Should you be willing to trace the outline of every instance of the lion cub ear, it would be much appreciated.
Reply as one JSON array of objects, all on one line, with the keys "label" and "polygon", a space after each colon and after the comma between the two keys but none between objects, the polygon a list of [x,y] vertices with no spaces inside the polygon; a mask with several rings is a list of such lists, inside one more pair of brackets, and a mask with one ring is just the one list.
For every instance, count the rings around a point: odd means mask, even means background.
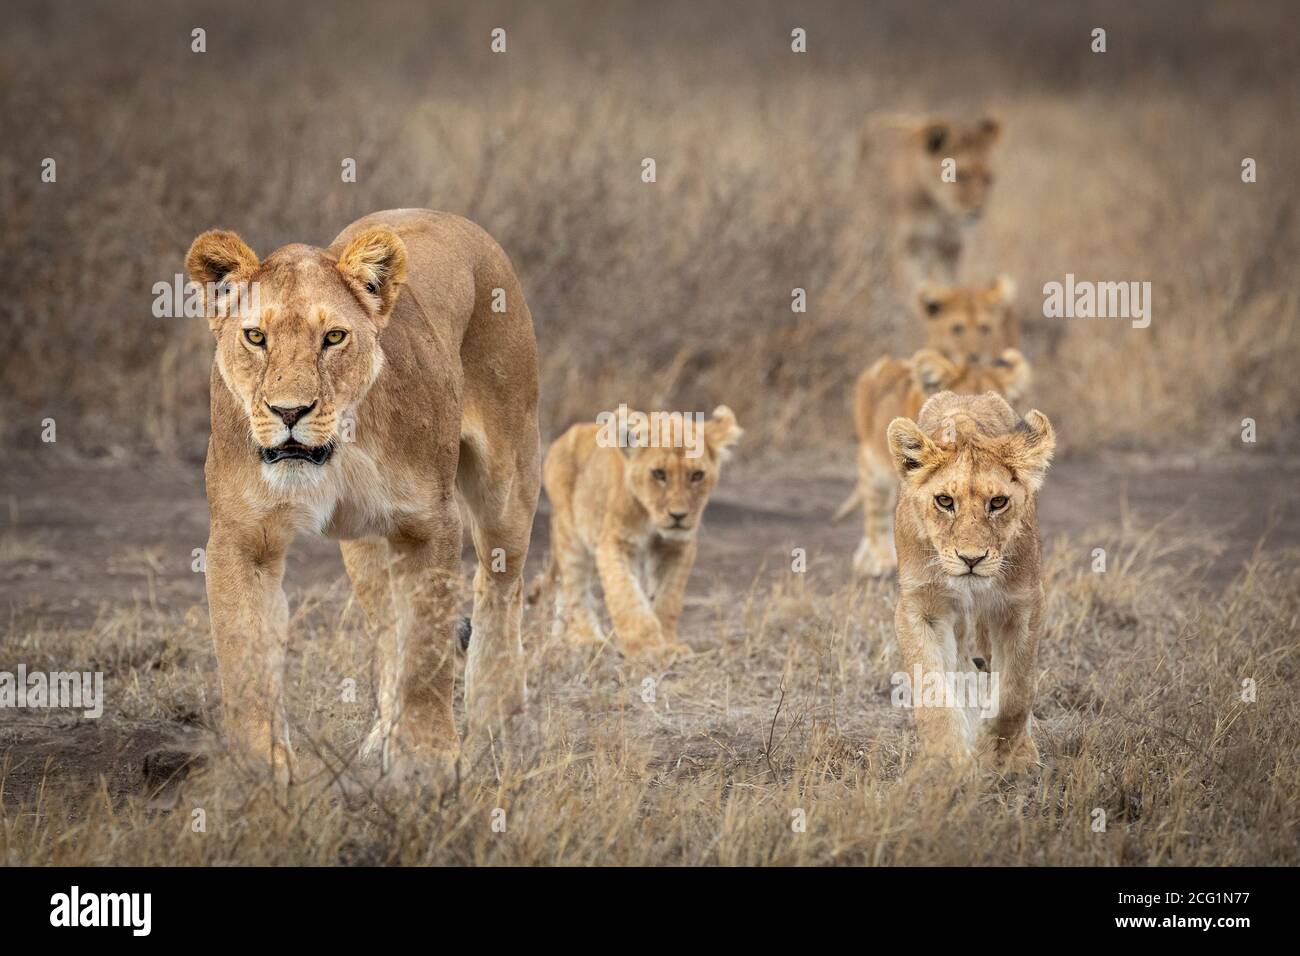
[{"label": "lion cub ear", "polygon": [[928,279],[917,287],[917,306],[922,315],[928,318],[933,318],[941,312],[945,304],[949,291],[945,286]]},{"label": "lion cub ear", "polygon": [[721,461],[725,461],[729,456],[731,447],[735,445],[743,435],[743,429],[739,427],[734,413],[727,405],[720,405],[713,411],[711,419],[704,426],[704,435],[706,443],[715,456]]},{"label": "lion cub ear", "polygon": [[217,288],[228,281],[235,281],[251,275],[259,265],[258,257],[236,233],[224,230],[209,230],[198,236],[191,245],[185,259],[187,273],[191,281],[202,287],[204,293],[205,313],[209,318],[210,328],[216,333],[222,317],[213,299]]},{"label": "lion cub ear", "polygon": [[940,450],[930,438],[910,419],[900,417],[892,420],[887,429],[887,439],[890,452],[899,476],[905,481],[934,464],[940,455]]},{"label": "lion cub ear", "polygon": [[1004,461],[1019,481],[1021,481],[1032,491],[1036,492],[1041,486],[1055,449],[1056,441],[1054,430],[1047,416],[1035,409],[1030,411],[1009,436],[1009,442]]},{"label": "lion cub ear", "polygon": [[407,275],[407,253],[403,241],[391,230],[380,227],[367,230],[353,239],[342,252],[338,262],[338,268],[356,292],[360,300],[381,327],[385,324]]}]

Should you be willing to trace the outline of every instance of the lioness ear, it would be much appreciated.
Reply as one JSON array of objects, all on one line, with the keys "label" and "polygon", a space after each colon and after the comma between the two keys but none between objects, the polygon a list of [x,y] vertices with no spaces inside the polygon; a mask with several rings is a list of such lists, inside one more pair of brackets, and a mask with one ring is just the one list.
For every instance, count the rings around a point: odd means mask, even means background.
[{"label": "lioness ear", "polygon": [[932,318],[938,315],[942,310],[948,291],[946,287],[936,282],[928,280],[920,284],[917,291],[917,306],[921,313],[927,317]]},{"label": "lioness ear", "polygon": [[209,298],[215,286],[251,275],[259,264],[258,257],[236,233],[224,230],[209,230],[198,236],[191,245],[185,259],[186,269],[190,280],[202,287],[204,293],[205,313],[209,318],[209,324],[215,333],[220,323],[220,316],[214,302]]},{"label": "lioness ear", "polygon": [[923,349],[914,354],[912,361],[912,377],[917,386],[928,395],[935,394],[948,386],[956,376],[958,370],[956,365],[935,349]]},{"label": "lioness ear", "polygon": [[736,444],[744,432],[738,425],[734,412],[727,405],[720,405],[713,411],[711,419],[704,425],[704,434],[707,445],[718,458],[725,461],[729,455],[731,447]]},{"label": "lioness ear", "polygon": [[1034,492],[1040,488],[1053,455],[1056,443],[1054,430],[1046,415],[1035,409],[1030,411],[1011,434],[1011,441],[1006,456],[1006,463],[1017,479],[1025,483]]},{"label": "lioness ear", "polygon": [[407,274],[407,253],[403,241],[391,230],[381,227],[365,231],[352,240],[343,251],[338,262],[338,268],[354,287],[363,303],[379,325],[385,324]]},{"label": "lioness ear", "polygon": [[926,151],[932,155],[937,155],[942,151],[949,138],[949,129],[946,123],[933,123],[925,126],[920,133],[922,143]]},{"label": "lioness ear", "polygon": [[887,440],[891,455],[900,478],[906,481],[919,471],[934,463],[939,455],[939,449],[914,421],[900,417],[892,420],[887,429]]}]

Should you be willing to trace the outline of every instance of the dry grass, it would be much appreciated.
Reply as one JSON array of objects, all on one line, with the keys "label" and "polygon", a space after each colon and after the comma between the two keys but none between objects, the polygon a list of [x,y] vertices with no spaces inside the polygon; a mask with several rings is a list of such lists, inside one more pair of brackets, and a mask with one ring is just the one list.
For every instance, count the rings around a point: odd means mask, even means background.
[{"label": "dry grass", "polygon": [[[0,165],[1,250],[12,280],[0,306],[0,392],[6,437],[32,444],[47,414],[60,421],[60,438],[84,450],[122,446],[201,456],[206,433],[209,338],[200,321],[152,319],[152,283],[174,276],[193,235],[216,224],[241,231],[260,252],[293,240],[325,244],[351,219],[380,207],[426,205],[466,214],[484,224],[513,256],[537,319],[543,354],[543,412],[547,434],[620,402],[706,409],[727,400],[758,443],[782,449],[849,440],[848,394],[854,375],[880,353],[917,344],[887,288],[873,187],[853,175],[857,130],[870,113],[901,110],[996,111],[1008,129],[993,200],[966,267],[973,278],[1006,271],[1020,281],[1027,318],[1040,311],[1042,283],[1064,277],[1152,281],[1155,313],[1150,330],[1131,330],[1123,320],[1032,322],[1027,350],[1040,367],[1038,402],[1073,449],[1162,441],[1190,447],[1234,442],[1243,416],[1257,419],[1261,443],[1281,447],[1298,433],[1286,378],[1297,361],[1297,273],[1300,245],[1291,158],[1300,153],[1299,98],[1296,45],[1278,42],[1292,20],[1285,4],[1220,5],[1087,3],[1060,8],[1004,2],[968,8],[910,2],[872,7],[827,2],[800,10],[813,52],[789,54],[790,13],[777,6],[560,4],[382,5],[314,4],[310,19],[267,4],[19,4],[0,42],[0,109],[25,130]],[[1107,55],[1086,52],[1087,31],[1100,22],[1111,31]],[[508,27],[509,53],[488,53],[488,31]],[[208,27],[208,53],[189,53],[189,29]],[[59,160],[58,184],[38,182],[42,157]],[[808,289],[810,313],[790,313],[791,288]],[[1258,159],[1259,183],[1240,183],[1241,157]],[[659,182],[640,182],[642,157],[657,158]],[[340,182],[342,157],[357,159],[359,182]]]},{"label": "dry grass", "polygon": [[[1108,546],[1111,566],[1105,575],[1078,568],[1079,547],[1058,547],[1048,569],[1049,610],[1036,715],[1045,765],[1039,777],[1014,782],[945,780],[918,766],[909,715],[889,704],[893,590],[839,589],[815,572],[757,584],[747,600],[718,594],[705,599],[695,657],[662,673],[646,673],[610,652],[580,652],[544,638],[541,614],[529,615],[527,641],[540,743],[515,762],[467,758],[458,790],[436,804],[392,805],[365,797],[377,773],[348,759],[370,720],[369,643],[341,584],[305,600],[294,616],[295,650],[288,669],[297,746],[319,776],[287,797],[253,785],[220,760],[175,785],[181,729],[216,725],[206,688],[215,686],[203,615],[157,620],[144,611],[111,610],[88,632],[7,635],[31,668],[76,665],[106,670],[110,696],[95,779],[82,752],[1,771],[0,862],[53,864],[348,863],[519,864],[1061,864],[1292,864],[1300,863],[1300,704],[1289,689],[1295,678],[1300,581],[1295,552],[1255,560],[1222,593],[1197,590],[1185,570],[1171,571],[1166,535],[1125,529],[1087,536]],[[128,756],[159,727],[173,727],[173,740],[143,759]],[[340,683],[358,679],[358,704],[341,701]],[[1258,701],[1242,702],[1241,681],[1256,680]],[[191,831],[196,807],[206,812],[206,833]],[[1095,807],[1106,811],[1106,832],[1092,830]],[[647,676],[658,682],[653,704],[642,699]],[[1182,538],[1176,550],[1194,555],[1202,543]],[[805,811],[806,833],[791,829],[797,809]],[[492,829],[496,809],[505,810],[505,833]],[[324,782],[342,773],[347,797]],[[193,728],[190,745],[211,737]]]}]

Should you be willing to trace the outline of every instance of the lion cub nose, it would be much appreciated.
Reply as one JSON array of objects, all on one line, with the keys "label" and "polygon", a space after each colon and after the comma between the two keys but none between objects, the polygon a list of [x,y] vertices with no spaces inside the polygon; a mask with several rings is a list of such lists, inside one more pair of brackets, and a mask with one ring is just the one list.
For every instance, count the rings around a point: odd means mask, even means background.
[{"label": "lion cub nose", "polygon": [[314,408],[316,403],[314,401],[312,404],[292,407],[286,407],[267,405],[271,412],[281,419],[284,424],[291,427],[300,419],[310,412]]},{"label": "lion cub nose", "polygon": [[987,557],[988,551],[982,554],[971,556],[959,552],[958,555],[969,568],[973,570],[979,563]]}]

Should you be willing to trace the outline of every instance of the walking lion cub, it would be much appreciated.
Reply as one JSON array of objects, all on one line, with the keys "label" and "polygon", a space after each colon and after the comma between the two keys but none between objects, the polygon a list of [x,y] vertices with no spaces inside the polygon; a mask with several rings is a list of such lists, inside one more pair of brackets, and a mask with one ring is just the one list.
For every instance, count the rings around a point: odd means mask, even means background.
[{"label": "walking lion cub", "polygon": [[732,410],[720,405],[709,420],[673,413],[627,414],[628,428],[612,431],[612,422],[574,425],[553,443],[543,462],[543,483],[552,506],[550,575],[559,579],[555,602],[555,632],[578,644],[603,640],[591,588],[598,575],[621,651],[630,656],[689,653],[676,634],[687,580],[695,560],[701,517],[728,453],[742,434]]},{"label": "walking lion cub", "polygon": [[907,361],[884,356],[862,373],[855,387],[854,416],[859,441],[857,490],[842,504],[835,517],[842,518],[859,502],[863,507],[864,533],[854,557],[854,570],[862,576],[886,576],[896,567],[892,522],[899,486],[886,441],[886,426],[896,417],[916,418],[928,398],[944,391],[975,395],[991,390],[1017,402],[1029,386],[1031,375],[1029,363],[1017,349],[1004,349],[994,364],[975,362],[956,364],[935,349],[923,348]]},{"label": "walking lion cub", "polygon": [[918,701],[918,688],[913,687],[912,698],[918,733],[925,751],[943,758],[990,757],[998,770],[1011,774],[1037,765],[1039,755],[1031,733],[1037,650],[1042,626],[1044,597],[1040,571],[1041,547],[1035,500],[1055,448],[1055,435],[1047,417],[1035,409],[1021,419],[997,393],[965,397],[945,391],[927,400],[916,420],[900,417],[888,424],[888,447],[902,486],[894,524],[901,591],[895,617],[897,639],[908,671],[928,682],[936,675],[948,686],[987,674],[993,693],[976,708],[959,700]]}]

